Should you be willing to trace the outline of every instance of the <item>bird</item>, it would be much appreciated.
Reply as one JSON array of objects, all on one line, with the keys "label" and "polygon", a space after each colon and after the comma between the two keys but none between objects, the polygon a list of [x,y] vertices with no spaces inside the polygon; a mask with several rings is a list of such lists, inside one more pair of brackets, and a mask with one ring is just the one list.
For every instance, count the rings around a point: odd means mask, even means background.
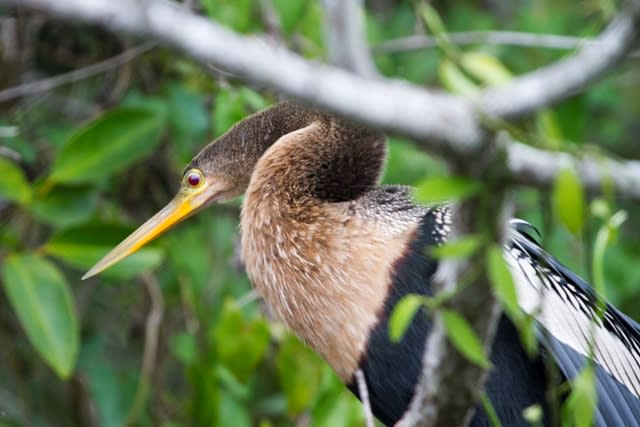
[{"label": "bird", "polygon": [[[397,343],[389,338],[389,319],[395,305],[408,294],[432,295],[440,263],[430,251],[451,239],[456,213],[449,204],[421,205],[415,202],[410,187],[379,184],[388,152],[385,134],[320,110],[291,101],[283,101],[247,117],[200,151],[185,168],[180,187],[172,201],[100,260],[83,278],[94,276],[129,255],[191,215],[213,203],[221,203],[244,195],[240,217],[241,251],[250,281],[269,307],[303,341],[321,355],[356,397],[360,397],[354,373],[363,372],[373,414],[386,426],[399,424],[411,401],[421,373],[423,356],[433,320],[427,315],[415,315],[403,337]],[[593,424],[597,426],[640,426],[640,327],[637,323],[600,298],[587,283],[544,250],[537,239],[537,230],[524,220],[511,220],[504,245],[504,258],[514,279],[520,310],[534,317],[540,351],[533,358],[524,348],[517,329],[507,315],[501,315],[490,354],[491,366],[484,390],[503,426],[529,426],[522,411],[536,404],[544,411],[542,422],[550,426],[548,389],[556,385],[546,372],[550,360],[563,381],[573,381],[590,362],[594,370],[597,398]],[[492,425],[483,405],[477,405],[469,424],[474,427]]]}]

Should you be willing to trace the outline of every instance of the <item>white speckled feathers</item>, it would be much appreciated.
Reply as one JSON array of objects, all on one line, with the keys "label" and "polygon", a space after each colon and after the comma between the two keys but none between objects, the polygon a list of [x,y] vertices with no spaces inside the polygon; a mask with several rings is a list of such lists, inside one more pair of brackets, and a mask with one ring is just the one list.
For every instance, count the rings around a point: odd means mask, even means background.
[{"label": "white speckled feathers", "polygon": [[600,321],[597,312],[598,302],[595,294],[581,278],[571,272],[540,248],[527,233],[517,231],[523,227],[532,227],[519,220],[515,220],[505,252],[505,257],[511,269],[517,289],[519,304],[525,312],[535,317],[540,328],[539,339],[552,355],[565,376],[573,378],[585,365],[591,354],[596,365],[599,408],[595,425],[637,425],[640,420],[640,407],[637,399],[640,395],[640,329],[636,323],[605,302],[600,303],[606,308]]}]

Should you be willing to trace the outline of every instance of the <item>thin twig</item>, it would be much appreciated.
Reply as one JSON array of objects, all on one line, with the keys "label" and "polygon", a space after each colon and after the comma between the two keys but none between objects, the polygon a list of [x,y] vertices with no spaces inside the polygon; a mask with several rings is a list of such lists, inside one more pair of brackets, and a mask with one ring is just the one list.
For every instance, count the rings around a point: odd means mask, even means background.
[{"label": "thin twig", "polygon": [[[592,38],[550,34],[545,34],[511,31],[470,31],[466,32],[455,32],[447,33],[447,37],[450,42],[458,46],[477,45],[495,45],[524,47],[541,49],[568,50],[576,49],[586,45],[593,45],[598,43],[596,39]],[[415,35],[384,41],[372,47],[372,53],[379,54],[395,53],[434,48],[438,46],[437,38],[427,35]],[[629,53],[628,57],[633,58],[640,57],[640,51],[634,51]]]},{"label": "thin twig", "polygon": [[275,41],[279,42],[282,41],[282,36],[283,32],[282,25],[280,18],[273,4],[272,0],[260,0],[260,7],[263,21],[265,25],[267,34]]},{"label": "thin twig", "polygon": [[18,163],[21,159],[21,154],[16,151],[8,147],[4,146],[0,146],[0,157],[5,157],[10,159]]},{"label": "thin twig", "polygon": [[153,48],[157,43],[153,41],[148,41],[140,45],[127,50],[117,55],[95,64],[56,76],[14,86],[0,91],[0,102],[5,102],[17,98],[51,90],[58,87],[89,78],[120,66],[132,60]]},{"label": "thin twig", "polygon": [[[502,45],[565,50],[578,48],[585,45],[597,43],[593,38],[587,38],[561,35],[508,31],[469,31],[465,32],[455,32],[447,33],[448,40],[454,44],[462,46],[479,44]],[[438,43],[435,37],[424,35],[415,35],[381,42],[372,48],[373,53],[391,53],[409,51],[437,47]]]},{"label": "thin twig", "polygon": [[145,342],[140,377],[133,401],[128,413],[126,425],[133,425],[148,395],[148,391],[152,381],[152,376],[156,361],[160,330],[164,309],[164,302],[161,289],[157,281],[153,275],[149,274],[143,274],[141,278],[149,295],[151,308],[147,318],[145,330]]},{"label": "thin twig", "polygon": [[368,388],[364,374],[362,370],[358,369],[355,373],[360,399],[362,403],[367,427],[374,427],[374,420],[369,398]]}]

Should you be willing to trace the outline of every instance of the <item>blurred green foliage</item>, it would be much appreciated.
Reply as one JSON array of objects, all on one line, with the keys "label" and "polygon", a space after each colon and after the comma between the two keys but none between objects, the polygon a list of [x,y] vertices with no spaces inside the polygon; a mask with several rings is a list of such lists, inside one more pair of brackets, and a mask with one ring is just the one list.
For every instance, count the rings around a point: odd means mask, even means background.
[{"label": "blurred green foliage", "polygon": [[[247,115],[277,101],[275,94],[260,88],[250,88],[225,73],[203,67],[159,47],[125,66],[53,91],[0,104],[0,267],[3,289],[0,300],[0,426],[294,426],[364,426],[362,408],[319,357],[284,330],[255,297],[238,261],[237,242],[238,203],[212,207],[99,277],[83,283],[79,278],[93,263],[172,197],[185,164],[201,147]],[[545,247],[573,269],[590,279],[591,249],[597,230],[608,224],[613,212],[625,208],[630,214],[622,233],[608,233],[606,250],[596,251],[609,298],[630,315],[639,318],[640,279],[637,207],[617,199],[611,190],[596,201],[583,193],[570,170],[557,181],[555,195],[528,189],[516,192],[518,214],[542,229]],[[381,0],[368,2],[367,31],[372,45],[441,25],[448,31],[499,29],[584,36],[596,35],[609,17],[605,2],[582,2],[578,8],[573,0],[505,2],[433,2],[442,22],[417,10],[413,1]],[[606,150],[621,156],[637,157],[639,75],[637,62],[629,61],[621,70],[590,89],[506,130],[527,143],[570,150]],[[459,48],[442,39],[437,48],[374,54],[382,74],[467,95],[565,56],[566,51],[478,44]],[[0,54],[0,90],[25,79],[68,71],[105,58],[132,42],[93,28],[0,9],[1,14],[17,20],[26,60],[10,61]],[[309,58],[325,58],[321,4],[301,0],[200,0],[197,11],[241,33],[267,35]],[[384,182],[418,186],[417,196],[431,201],[481,190],[477,184],[443,177],[445,166],[408,141],[392,136]],[[465,336],[467,324],[450,314],[451,335]],[[414,300],[399,317],[411,318],[422,302]],[[501,289],[507,305],[513,305],[512,288]],[[574,398],[578,408],[591,396],[583,394]],[[504,273],[501,264],[493,262],[496,277]],[[474,251],[478,244],[448,249]],[[399,323],[394,334],[403,333]]]}]

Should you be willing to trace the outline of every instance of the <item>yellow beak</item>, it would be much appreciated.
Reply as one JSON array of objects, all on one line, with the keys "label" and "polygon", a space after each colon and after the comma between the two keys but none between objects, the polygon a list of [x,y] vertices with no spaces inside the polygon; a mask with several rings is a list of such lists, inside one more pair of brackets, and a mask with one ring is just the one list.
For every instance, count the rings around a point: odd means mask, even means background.
[{"label": "yellow beak", "polygon": [[142,225],[117,246],[107,254],[82,277],[83,280],[96,275],[132,254],[180,222],[193,214],[203,207],[210,201],[216,199],[216,186],[210,186],[204,183],[202,191],[186,190],[181,190],[169,204]]}]

